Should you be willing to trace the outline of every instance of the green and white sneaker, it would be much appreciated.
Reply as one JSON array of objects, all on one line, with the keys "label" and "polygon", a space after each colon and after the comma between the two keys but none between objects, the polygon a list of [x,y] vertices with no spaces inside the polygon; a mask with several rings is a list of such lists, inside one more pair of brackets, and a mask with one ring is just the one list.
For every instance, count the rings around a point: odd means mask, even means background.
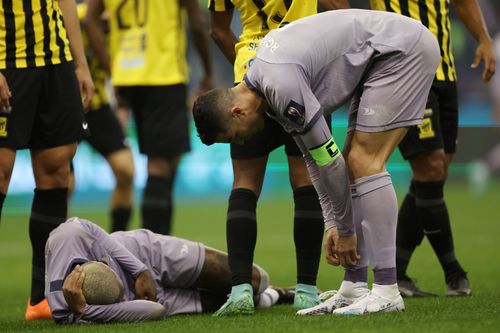
[{"label": "green and white sneaker", "polygon": [[319,304],[320,302],[317,294],[317,290],[316,286],[304,284],[298,284],[295,290],[294,302],[293,307],[296,311],[313,307]]},{"label": "green and white sneaker", "polygon": [[230,296],[226,303],[216,312],[212,315],[215,317],[229,316],[236,315],[252,315],[255,309],[252,294],[249,292],[243,292],[242,294],[234,298]]}]

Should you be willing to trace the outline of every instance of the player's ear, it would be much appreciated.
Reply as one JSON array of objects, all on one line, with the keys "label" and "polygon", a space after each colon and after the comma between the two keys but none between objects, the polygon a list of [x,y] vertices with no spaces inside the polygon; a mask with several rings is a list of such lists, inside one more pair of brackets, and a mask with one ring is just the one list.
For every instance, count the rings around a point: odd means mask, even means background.
[{"label": "player's ear", "polygon": [[245,113],[243,109],[238,106],[232,106],[230,110],[231,116],[234,117],[239,117],[243,115]]}]

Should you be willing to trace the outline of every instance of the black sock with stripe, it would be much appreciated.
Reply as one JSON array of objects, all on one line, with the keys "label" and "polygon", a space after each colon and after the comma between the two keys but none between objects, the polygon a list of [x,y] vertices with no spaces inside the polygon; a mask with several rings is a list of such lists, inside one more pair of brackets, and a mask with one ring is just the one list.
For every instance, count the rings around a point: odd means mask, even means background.
[{"label": "black sock with stripe", "polygon": [[228,253],[228,260],[232,275],[232,284],[233,286],[245,283],[251,284],[252,280],[252,270],[253,258],[257,235],[256,209],[257,197],[255,193],[249,189],[239,188],[232,190],[229,201],[227,216],[226,232]]},{"label": "black sock with stripe", "polygon": [[32,248],[32,271],[31,298],[31,304],[33,305],[38,303],[44,299],[45,279],[45,245],[51,231],[66,220],[68,203],[67,204],[68,188],[45,189],[35,189],[34,196],[29,224],[29,232]]},{"label": "black sock with stripe", "polygon": [[144,190],[143,199],[141,210],[142,211],[143,227],[152,231],[152,232],[167,235],[171,233],[171,223],[173,211],[172,202],[172,179],[154,176],[149,176]]},{"label": "black sock with stripe", "polygon": [[458,262],[455,256],[451,226],[448,211],[444,199],[444,182],[439,181],[437,182],[415,182],[415,189],[416,209],[418,218],[422,221],[425,234],[438,258],[445,273],[446,282],[448,283],[455,278],[466,274]]},{"label": "black sock with stripe", "polygon": [[297,277],[297,283],[311,285],[315,285],[319,267],[324,229],[324,221],[321,207],[318,196],[313,186],[312,185],[299,188],[294,191],[295,212],[294,217],[294,239],[296,251]]},{"label": "black sock with stripe", "polygon": [[396,260],[397,276],[398,280],[405,278],[408,265],[412,255],[417,246],[419,246],[424,238],[423,225],[421,221],[417,216],[415,198],[415,186],[413,180],[409,189],[399,209],[396,236]]},{"label": "black sock with stripe", "polygon": [[130,207],[116,207],[118,208],[113,208],[111,212],[111,216],[112,226],[111,225],[112,232],[119,231],[126,231],[129,224],[130,219],[132,211]]}]

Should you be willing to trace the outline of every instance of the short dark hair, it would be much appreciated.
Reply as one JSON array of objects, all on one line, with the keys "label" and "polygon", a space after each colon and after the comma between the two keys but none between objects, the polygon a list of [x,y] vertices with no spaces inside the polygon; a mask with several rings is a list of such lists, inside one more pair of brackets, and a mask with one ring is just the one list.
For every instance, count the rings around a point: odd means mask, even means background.
[{"label": "short dark hair", "polygon": [[216,140],[217,135],[226,131],[228,126],[224,116],[228,108],[230,108],[232,100],[232,95],[230,89],[214,89],[198,97],[193,106],[193,116],[198,134],[202,142],[207,145],[212,145]]}]

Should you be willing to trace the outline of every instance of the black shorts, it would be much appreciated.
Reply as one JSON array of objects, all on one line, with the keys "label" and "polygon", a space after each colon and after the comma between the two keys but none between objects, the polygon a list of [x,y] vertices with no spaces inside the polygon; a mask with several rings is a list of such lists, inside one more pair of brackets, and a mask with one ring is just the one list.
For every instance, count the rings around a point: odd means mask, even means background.
[{"label": "black shorts", "polygon": [[424,115],[424,119],[421,125],[411,127],[399,146],[400,152],[405,159],[410,159],[417,155],[440,149],[444,149],[445,153],[454,154],[456,150],[458,131],[458,101],[456,83],[448,81],[439,81],[435,80],[430,91]]},{"label": "black shorts", "polygon": [[10,113],[0,112],[0,147],[15,149],[45,149],[75,143],[85,137],[87,131],[79,88],[73,62],[34,68],[12,69],[5,69],[1,70],[7,81],[12,93],[10,101],[12,108]]},{"label": "black shorts", "polygon": [[90,111],[86,113],[86,118],[90,131],[90,136],[86,140],[89,144],[103,156],[106,157],[117,151],[128,148],[127,141],[123,130],[116,116],[113,112],[108,104],[104,104],[99,109]]},{"label": "black shorts", "polygon": [[145,86],[119,87],[119,95],[124,98],[133,111],[134,117],[136,122],[139,146],[140,152],[150,157],[160,157],[169,158],[190,151],[189,123],[186,102],[187,97],[186,86],[179,84],[180,85],[162,86]]},{"label": "black shorts", "polygon": [[[286,132],[280,124],[266,115],[264,115],[265,125],[263,130],[258,133],[248,141],[243,144],[230,143],[232,159],[247,159],[263,157],[268,155],[275,149],[283,145],[287,156],[302,156],[302,153],[291,135]],[[331,130],[331,116],[329,115],[325,117]]]}]

